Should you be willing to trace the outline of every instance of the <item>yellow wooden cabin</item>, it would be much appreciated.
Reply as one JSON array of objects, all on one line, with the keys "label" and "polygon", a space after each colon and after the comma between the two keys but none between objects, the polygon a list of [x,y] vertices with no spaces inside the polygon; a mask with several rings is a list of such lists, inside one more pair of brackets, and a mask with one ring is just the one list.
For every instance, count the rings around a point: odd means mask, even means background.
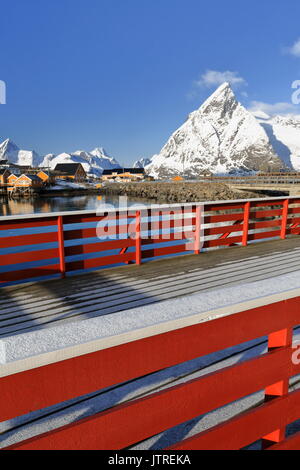
[{"label": "yellow wooden cabin", "polygon": [[42,187],[43,186],[43,182],[41,178],[40,178],[36,175],[29,175],[23,174],[15,180],[14,185],[15,188],[29,188],[38,189]]},{"label": "yellow wooden cabin", "polygon": [[42,170],[38,172],[37,175],[44,183],[49,183],[51,184],[55,183],[55,175],[53,172],[46,170]]}]

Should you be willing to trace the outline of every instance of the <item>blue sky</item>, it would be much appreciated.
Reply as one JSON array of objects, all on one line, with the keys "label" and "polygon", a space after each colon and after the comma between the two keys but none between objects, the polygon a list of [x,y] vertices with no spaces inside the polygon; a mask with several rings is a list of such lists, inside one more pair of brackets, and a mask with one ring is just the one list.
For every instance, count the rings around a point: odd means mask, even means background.
[{"label": "blue sky", "polygon": [[254,0],[247,2],[235,0],[200,1],[196,0],[16,0],[12,2],[1,1],[1,25],[0,32],[1,56],[0,79],[7,83],[7,105],[0,105],[0,139],[11,138],[22,148],[35,149],[41,154],[69,152],[81,149],[90,150],[97,146],[104,146],[110,154],[126,165],[141,157],[151,156],[159,151],[170,135],[203,100],[212,92],[223,77],[231,78],[239,99],[250,108],[260,101],[265,110],[300,113],[300,105],[291,108],[291,85],[294,80],[300,80],[300,4],[298,0],[279,2],[272,0]]}]

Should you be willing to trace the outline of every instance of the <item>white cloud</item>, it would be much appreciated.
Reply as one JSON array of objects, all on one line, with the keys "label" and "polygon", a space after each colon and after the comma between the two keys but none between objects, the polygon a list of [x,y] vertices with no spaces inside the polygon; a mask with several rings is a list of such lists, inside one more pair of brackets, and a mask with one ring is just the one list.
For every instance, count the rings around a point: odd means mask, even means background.
[{"label": "white cloud", "polygon": [[243,86],[247,85],[246,80],[240,76],[238,72],[230,71],[228,70],[223,72],[214,70],[207,70],[200,78],[199,80],[195,82],[195,86],[200,87],[209,87],[207,88],[218,86],[225,82],[229,82],[233,86],[237,87],[239,86]]},{"label": "white cloud", "polygon": [[285,49],[286,52],[296,57],[300,57],[300,37],[292,46]]},{"label": "white cloud", "polygon": [[282,114],[280,115],[291,114],[299,114],[299,107],[297,110],[297,107],[291,103],[287,102],[280,102],[272,104],[267,103],[258,101],[252,101],[250,104],[249,111],[254,112],[261,111],[269,115]]}]

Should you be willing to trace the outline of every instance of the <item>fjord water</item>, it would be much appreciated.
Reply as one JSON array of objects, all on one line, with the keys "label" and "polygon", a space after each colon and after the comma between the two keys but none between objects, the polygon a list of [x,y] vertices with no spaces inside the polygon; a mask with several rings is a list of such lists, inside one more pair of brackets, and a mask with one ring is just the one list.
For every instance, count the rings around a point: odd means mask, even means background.
[{"label": "fjord water", "polygon": [[[61,197],[46,197],[25,199],[13,200],[8,200],[4,199],[0,200],[0,216],[26,215],[38,213],[46,213],[72,211],[82,211],[86,210],[95,211],[100,210],[105,205],[117,208],[125,204],[125,199],[117,196],[101,196],[94,194],[90,195]],[[147,205],[155,202],[155,200],[151,200],[139,198],[132,198],[128,197],[127,202],[128,206],[132,206],[136,204],[143,204]]]}]

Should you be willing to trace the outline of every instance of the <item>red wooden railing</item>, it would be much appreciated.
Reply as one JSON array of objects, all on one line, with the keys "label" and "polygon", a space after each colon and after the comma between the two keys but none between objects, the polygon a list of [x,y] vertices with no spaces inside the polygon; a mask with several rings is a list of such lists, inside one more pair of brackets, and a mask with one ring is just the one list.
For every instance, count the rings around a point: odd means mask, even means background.
[{"label": "red wooden railing", "polygon": [[[94,212],[46,214],[22,217],[0,217],[0,283],[3,285],[10,282],[32,280],[47,276],[53,277],[83,270],[134,262],[139,264],[148,259],[170,255],[177,255],[193,251],[196,255],[202,250],[238,245],[245,246],[250,243],[278,237],[283,239],[290,235],[300,235],[300,197],[291,197],[246,201],[228,201],[200,204],[168,205],[136,210],[119,210],[98,215]],[[102,221],[111,224],[107,229],[107,238],[101,240],[97,238],[96,224]]]},{"label": "red wooden railing", "polygon": [[132,379],[257,338],[269,335],[269,351],[264,354],[141,398],[132,400],[71,424],[13,445],[7,449],[123,449],[189,420],[259,391],[265,390],[265,403],[242,413],[231,419],[174,445],[171,449],[240,449],[262,438],[263,448],[300,448],[299,434],[285,440],[285,427],[300,418],[300,390],[289,393],[289,378],[300,373],[300,365],[292,362],[292,329],[300,323],[300,296],[272,304],[254,308],[235,314],[113,347],[1,378],[0,420],[5,420]]},{"label": "red wooden railing", "polygon": [[[269,351],[265,354],[139,399],[132,400],[85,419],[11,446],[10,449],[119,449],[126,448],[196,417],[214,410],[261,390],[265,390],[265,403],[175,445],[171,449],[240,449],[262,438],[263,447],[271,450],[300,448],[300,438],[297,434],[285,440],[286,426],[300,418],[300,390],[289,393],[289,379],[300,373],[300,365],[292,362],[292,329],[300,323],[300,297],[289,298],[285,300],[244,311],[214,320],[171,331],[51,364],[34,367],[32,360],[29,369],[8,376],[2,366],[0,413],[0,421],[7,420],[118,384],[144,376],[178,364],[265,336],[269,336]],[[0,219],[0,231],[9,230],[0,240],[1,249],[15,249],[29,245],[29,251],[1,253],[1,265],[15,270],[0,273],[1,282],[31,279],[50,274],[64,276],[69,272],[122,263],[135,262],[139,265],[145,259],[190,251],[198,253],[202,250],[221,246],[246,245],[252,242],[300,234],[300,198],[277,198],[273,199],[215,203],[166,206],[160,206],[150,213],[150,209],[139,209],[133,212],[120,211],[99,216],[93,213],[70,213],[35,216],[24,219],[13,217]],[[95,223],[105,218],[115,223],[109,231],[116,239],[94,240],[96,228],[85,227],[87,223]],[[42,260],[42,266],[19,269],[18,263],[31,263]],[[99,257],[104,250],[114,250],[118,253]],[[42,245],[47,243],[56,244],[50,248]],[[78,255],[82,256],[80,260],[69,259]],[[176,230],[183,234],[178,239]],[[24,234],[25,229],[34,232]],[[132,232],[137,236],[130,238]]]}]

